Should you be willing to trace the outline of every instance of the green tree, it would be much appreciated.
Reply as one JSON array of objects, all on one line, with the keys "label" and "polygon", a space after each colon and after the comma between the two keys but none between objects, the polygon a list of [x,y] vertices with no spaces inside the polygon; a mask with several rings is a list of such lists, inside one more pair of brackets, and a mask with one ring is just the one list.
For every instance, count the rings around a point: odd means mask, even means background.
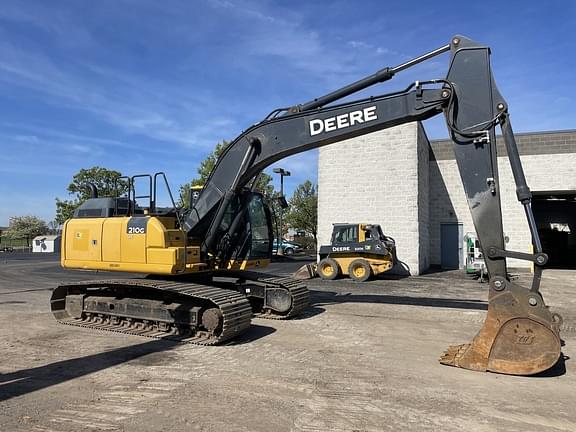
[{"label": "green tree", "polygon": [[72,200],[61,200],[58,198],[56,198],[56,216],[54,221],[57,226],[62,225],[66,220],[71,218],[75,209],[82,203],[74,199]]},{"label": "green tree", "polygon": [[274,195],[274,187],[272,182],[273,180],[272,176],[264,172],[261,172],[257,180],[255,190],[263,194],[267,198],[272,198]]},{"label": "green tree", "polygon": [[224,140],[221,142],[217,143],[215,148],[211,154],[203,161],[201,163],[198,169],[198,173],[199,177],[195,178],[191,182],[193,186],[203,186],[206,182],[208,178],[215,166],[218,159],[226,148],[230,145],[229,141]]},{"label": "green tree", "polygon": [[296,230],[303,231],[313,236],[315,242],[317,238],[317,228],[318,218],[317,214],[318,198],[316,188],[311,181],[307,180],[298,186],[294,192],[292,197],[289,201],[289,209],[285,218],[287,224]]},{"label": "green tree", "polygon": [[[193,178],[190,182],[181,185],[179,189],[179,200],[178,205],[182,207],[188,207],[189,192],[192,186],[204,186],[216,164],[218,159],[226,148],[230,145],[229,141],[223,140],[222,142],[218,143],[212,153],[210,153],[204,161],[202,161],[198,169],[198,177]],[[271,176],[265,173],[261,173],[257,180],[257,183],[255,189],[263,194],[267,197],[271,197],[274,192]]]},{"label": "green tree", "polygon": [[90,191],[86,184],[90,183],[94,184],[98,190],[99,196],[116,196],[115,184],[118,183],[118,194],[124,194],[127,188],[127,184],[121,181],[117,181],[122,174],[117,171],[96,166],[88,169],[82,169],[73,176],[72,182],[68,185],[67,190],[73,197],[68,200],[62,200],[56,197],[56,215],[55,222],[60,225],[72,216],[73,212],[76,208],[90,197]]},{"label": "green tree", "polygon": [[29,216],[19,216],[11,217],[9,221],[9,227],[5,234],[10,240],[22,239],[26,238],[27,246],[30,246],[30,240],[37,236],[47,234],[49,230],[48,226],[45,221],[35,216],[27,215]]},{"label": "green tree", "polygon": [[285,217],[287,209],[282,209],[281,202],[281,197],[280,192],[276,191],[269,195],[265,195],[266,200],[265,201],[270,209],[272,215],[273,233],[275,239],[279,236],[284,238],[285,230],[284,228],[280,236],[280,213],[283,211],[283,224],[285,229],[286,225],[286,219]]},{"label": "green tree", "polygon": [[215,148],[201,163],[197,171],[198,173],[198,177],[193,178],[190,182],[180,185],[179,192],[180,197],[178,204],[181,207],[188,207],[188,202],[190,190],[192,186],[204,186],[211,172],[216,164],[217,160],[230,143],[224,139],[222,142],[217,143]]}]

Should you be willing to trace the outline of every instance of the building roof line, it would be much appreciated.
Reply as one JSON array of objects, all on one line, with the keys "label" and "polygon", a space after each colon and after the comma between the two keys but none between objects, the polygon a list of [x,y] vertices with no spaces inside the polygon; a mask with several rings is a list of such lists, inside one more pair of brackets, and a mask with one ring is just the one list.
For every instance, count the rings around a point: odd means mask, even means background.
[{"label": "building roof line", "polygon": [[[518,137],[525,136],[541,135],[564,134],[568,133],[571,134],[576,134],[576,129],[566,129],[564,130],[544,131],[522,132],[514,132],[514,135]],[[430,143],[450,141],[451,139],[448,137],[444,138],[429,140]],[[497,135],[497,138],[501,138],[503,135]]]}]

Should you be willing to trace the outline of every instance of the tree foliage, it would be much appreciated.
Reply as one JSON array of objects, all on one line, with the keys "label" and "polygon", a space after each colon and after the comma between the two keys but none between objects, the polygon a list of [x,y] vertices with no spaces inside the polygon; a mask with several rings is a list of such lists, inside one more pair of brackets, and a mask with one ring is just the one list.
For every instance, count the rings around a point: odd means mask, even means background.
[{"label": "tree foliage", "polygon": [[81,204],[75,200],[61,200],[58,198],[56,198],[56,210],[55,223],[59,225],[63,224],[66,220],[71,218],[75,209]]},{"label": "tree foliage", "polygon": [[[282,209],[281,202],[281,197],[280,192],[273,192],[271,195],[267,196],[265,201],[270,209],[272,215],[273,233],[274,237],[277,238],[279,237],[284,238],[284,234],[286,233],[286,219],[285,217],[286,209]],[[284,212],[283,217],[283,226],[281,231],[280,227],[280,215],[282,211]]]},{"label": "tree foliage", "polygon": [[217,160],[230,143],[224,139],[222,142],[217,143],[215,148],[201,163],[197,171],[198,177],[193,178],[190,182],[180,185],[179,190],[179,196],[180,196],[178,204],[181,207],[188,207],[189,194],[192,186],[204,186],[211,172],[216,164]]},{"label": "tree foliage", "polygon": [[[188,206],[189,192],[192,186],[204,186],[209,178],[210,174],[216,165],[218,159],[226,148],[230,145],[229,141],[224,140],[221,142],[217,143],[215,149],[201,163],[197,171],[198,177],[193,178],[190,182],[182,184],[179,189],[179,206],[184,207]],[[263,194],[267,197],[272,197],[274,190],[272,183],[272,177],[266,173],[262,173],[258,178],[255,189]]]},{"label": "tree foliage", "polygon": [[303,231],[313,236],[316,241],[317,233],[317,228],[318,218],[317,214],[318,198],[315,185],[311,181],[307,180],[298,186],[294,192],[292,197],[289,201],[289,209],[285,218],[288,225],[296,230]]},{"label": "tree foliage", "polygon": [[117,180],[123,175],[117,171],[96,166],[88,169],[82,169],[73,176],[72,182],[68,185],[67,190],[73,199],[63,200],[56,198],[56,214],[55,223],[61,224],[71,217],[76,208],[90,197],[90,191],[86,184],[90,183],[94,184],[98,190],[99,196],[115,196],[116,192],[115,188],[116,182],[118,186],[118,194],[126,193],[127,183]]},{"label": "tree foliage", "polygon": [[13,240],[26,238],[28,246],[30,245],[29,241],[35,237],[41,235],[48,234],[49,228],[45,221],[35,216],[28,215],[26,216],[19,216],[11,217],[9,221],[9,227],[5,234],[8,238]]},{"label": "tree foliage", "polygon": [[231,143],[228,141],[224,140],[221,142],[217,143],[215,148],[211,154],[203,161],[201,163],[198,169],[198,173],[199,177],[195,178],[191,182],[193,186],[203,186],[206,182],[210,174],[214,168],[218,159],[224,151]]}]

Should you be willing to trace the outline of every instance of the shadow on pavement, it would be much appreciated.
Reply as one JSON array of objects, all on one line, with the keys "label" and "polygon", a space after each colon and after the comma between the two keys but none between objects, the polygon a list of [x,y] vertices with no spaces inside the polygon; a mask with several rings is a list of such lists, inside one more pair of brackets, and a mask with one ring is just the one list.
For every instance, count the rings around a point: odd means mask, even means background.
[{"label": "shadow on pavement", "polygon": [[325,312],[324,308],[320,307],[312,301],[309,307],[304,310],[303,312],[296,316],[291,318],[290,321],[295,321],[308,319]]},{"label": "shadow on pavement", "polygon": [[169,351],[178,345],[177,343],[159,339],[145,342],[140,344],[124,347],[101,353],[61,361],[37,367],[0,375],[0,401],[23,395],[55,385],[105,369],[134,360],[152,353]]},{"label": "shadow on pavement", "polygon": [[52,288],[39,288],[37,289],[27,289],[14,291],[10,291],[0,292],[0,296],[4,295],[17,294],[28,292],[48,291],[52,291],[54,289]]},{"label": "shadow on pavement", "polygon": [[559,359],[557,363],[551,368],[545,371],[535,375],[532,377],[539,378],[545,378],[556,377],[560,376],[565,375],[567,371],[565,362],[571,358],[562,354],[561,354]]},{"label": "shadow on pavement", "polygon": [[267,336],[276,332],[276,329],[271,327],[251,323],[250,328],[245,332],[239,336],[230,341],[224,343],[225,346],[240,345],[246,344]]},{"label": "shadow on pavement", "polygon": [[[125,363],[156,353],[168,352],[181,344],[177,342],[163,339],[154,339],[138,344],[87,356],[64,360],[37,367],[4,374],[0,373],[0,401],[6,400],[49,387]],[[252,324],[250,328],[243,334],[229,344],[234,345],[239,345],[252,342],[275,332],[273,328],[265,326]]]},{"label": "shadow on pavement", "polygon": [[410,274],[385,272],[374,277],[373,280],[400,280],[405,279],[411,277]]},{"label": "shadow on pavement", "polygon": [[478,310],[488,310],[488,302],[481,300],[473,300],[445,298],[416,297],[392,295],[372,294],[357,294],[349,293],[341,294],[329,291],[319,291],[311,290],[311,306],[318,306],[339,303],[373,303],[433,307]]}]

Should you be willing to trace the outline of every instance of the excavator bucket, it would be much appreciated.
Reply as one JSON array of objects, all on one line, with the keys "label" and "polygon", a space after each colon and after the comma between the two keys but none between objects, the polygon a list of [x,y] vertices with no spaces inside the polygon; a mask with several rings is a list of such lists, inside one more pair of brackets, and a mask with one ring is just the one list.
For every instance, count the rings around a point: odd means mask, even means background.
[{"label": "excavator bucket", "polygon": [[544,371],[554,366],[561,356],[561,341],[559,332],[562,321],[560,315],[550,312],[541,295],[504,279],[497,279],[491,282],[488,311],[484,324],[471,343],[449,347],[440,360],[441,364],[473,370],[515,375],[533,375]]},{"label": "excavator bucket", "polygon": [[317,269],[317,265],[318,264],[315,263],[311,264],[306,264],[300,267],[297,271],[292,274],[292,278],[299,280],[306,280],[314,278],[317,276],[316,267]]}]

